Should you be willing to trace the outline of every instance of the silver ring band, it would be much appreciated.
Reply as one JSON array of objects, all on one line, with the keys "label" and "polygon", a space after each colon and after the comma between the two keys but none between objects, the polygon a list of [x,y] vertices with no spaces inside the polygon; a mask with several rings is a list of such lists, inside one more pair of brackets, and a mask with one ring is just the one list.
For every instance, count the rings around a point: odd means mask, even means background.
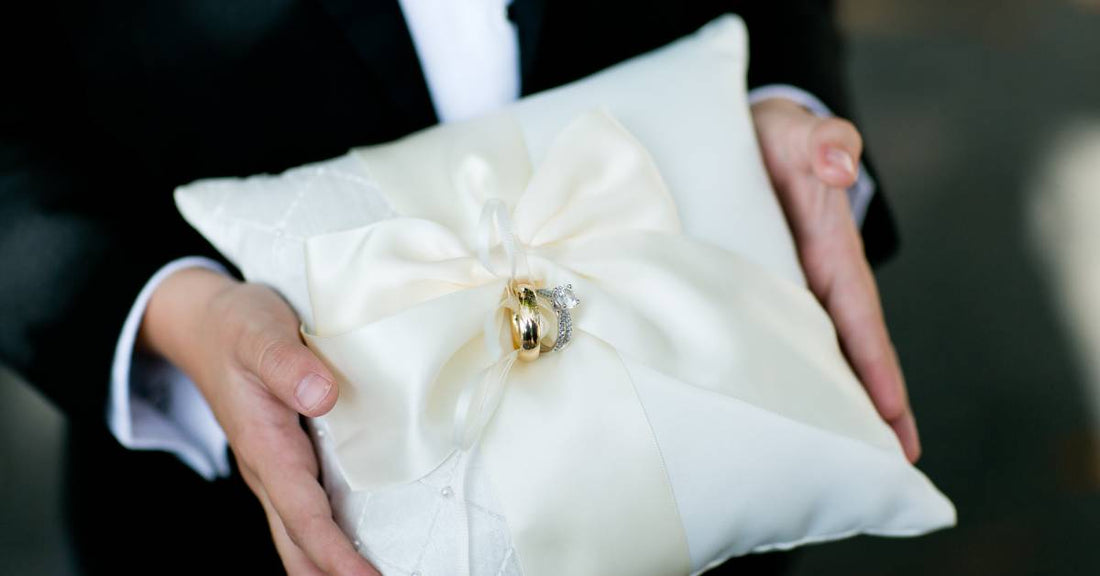
[{"label": "silver ring band", "polygon": [[573,292],[572,284],[557,285],[552,289],[541,288],[536,291],[537,295],[543,298],[552,308],[558,317],[558,324],[556,336],[553,346],[546,351],[558,351],[568,344],[572,336],[573,324],[570,310],[578,305],[580,301]]}]

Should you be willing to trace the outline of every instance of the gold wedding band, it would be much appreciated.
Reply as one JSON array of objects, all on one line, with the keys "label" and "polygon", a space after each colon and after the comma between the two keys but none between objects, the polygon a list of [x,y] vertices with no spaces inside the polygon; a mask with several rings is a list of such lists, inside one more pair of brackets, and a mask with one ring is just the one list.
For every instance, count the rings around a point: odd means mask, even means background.
[{"label": "gold wedding band", "polygon": [[514,289],[518,305],[511,318],[513,346],[519,350],[519,359],[529,361],[537,359],[541,351],[542,325],[542,319],[535,291],[531,286],[521,284]]}]

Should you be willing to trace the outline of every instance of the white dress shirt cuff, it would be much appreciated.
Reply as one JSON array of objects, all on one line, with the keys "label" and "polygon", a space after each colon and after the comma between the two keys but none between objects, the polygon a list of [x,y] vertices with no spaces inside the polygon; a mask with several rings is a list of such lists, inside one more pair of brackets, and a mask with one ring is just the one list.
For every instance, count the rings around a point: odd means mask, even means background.
[{"label": "white dress shirt cuff", "polygon": [[227,273],[224,267],[215,261],[200,257],[189,257],[176,260],[162,267],[146,284],[138,296],[124,324],[113,359],[107,418],[109,428],[120,443],[129,449],[169,451],[207,480],[228,476],[230,472],[226,437],[204,398],[191,380],[181,371],[163,358],[135,350],[136,339],[147,304],[156,287],[171,274],[184,268],[199,267]]},{"label": "white dress shirt cuff", "polygon": [[[749,91],[748,100],[750,105],[771,98],[783,98],[801,105],[816,115],[822,117],[830,117],[834,116],[831,110],[815,96],[806,91],[792,85],[780,84],[772,84],[758,87]],[[861,161],[859,167],[859,173],[856,181],[847,191],[852,214],[857,224],[861,227],[872,197],[875,192],[875,184]]]}]

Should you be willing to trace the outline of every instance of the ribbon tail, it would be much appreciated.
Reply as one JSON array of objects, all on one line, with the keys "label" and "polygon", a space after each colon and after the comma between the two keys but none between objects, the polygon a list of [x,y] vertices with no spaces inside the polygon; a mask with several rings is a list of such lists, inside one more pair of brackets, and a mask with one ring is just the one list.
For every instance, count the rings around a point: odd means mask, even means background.
[{"label": "ribbon tail", "polygon": [[505,355],[475,378],[462,391],[458,399],[454,421],[454,444],[457,450],[468,451],[477,443],[499,406],[510,370],[518,357],[518,349]]},{"label": "ribbon tail", "polygon": [[477,444],[500,404],[510,370],[518,357],[518,349],[505,355],[475,378],[461,392],[457,402],[454,423],[454,441],[459,460],[457,482],[451,482],[455,497],[459,498],[459,508],[463,517],[460,525],[462,533],[459,539],[457,566],[456,574],[469,576],[471,547],[467,492],[469,473]]},{"label": "ribbon tail", "polygon": [[458,464],[459,468],[456,496],[462,499],[459,507],[461,511],[462,519],[459,524],[462,533],[459,540],[457,565],[458,569],[455,574],[470,576],[471,540],[470,536],[471,530],[468,511],[467,488],[470,464],[473,458],[473,450],[461,449],[459,456],[460,460]]}]

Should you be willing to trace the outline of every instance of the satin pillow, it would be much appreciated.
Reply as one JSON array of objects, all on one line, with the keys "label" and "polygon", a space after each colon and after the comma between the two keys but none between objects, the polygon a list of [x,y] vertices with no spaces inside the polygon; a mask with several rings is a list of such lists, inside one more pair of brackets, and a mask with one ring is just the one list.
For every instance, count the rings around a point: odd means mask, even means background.
[{"label": "satin pillow", "polygon": [[[733,399],[684,385],[641,361],[628,368],[647,429],[655,441],[675,537],[652,539],[682,541],[681,554],[665,563],[647,560],[645,545],[627,553],[634,529],[620,512],[584,521],[602,526],[583,541],[538,542],[529,526],[539,518],[517,518],[517,503],[533,497],[502,486],[501,471],[478,450],[456,453],[418,478],[394,484],[366,484],[371,462],[349,462],[349,454],[374,440],[357,438],[326,417],[309,422],[337,520],[363,553],[386,574],[637,574],[698,573],[734,555],[784,548],[861,534],[912,536],[954,524],[954,508],[921,473],[907,463],[898,444],[848,370],[833,335],[805,336],[799,332],[791,338],[810,338],[807,345],[784,350],[793,362],[821,365],[821,377],[801,381],[805,394],[767,388],[767,374]],[[478,180],[481,166],[441,166],[484,146],[488,158],[520,157],[490,164],[491,187],[523,190],[531,176],[596,137],[619,142],[655,167],[653,202],[670,196],[675,220],[652,225],[664,232],[679,231],[701,246],[692,254],[717,250],[736,259],[746,284],[759,284],[798,303],[768,321],[793,327],[804,320],[794,308],[806,307],[810,316],[823,315],[806,291],[795,249],[761,161],[745,96],[746,36],[741,20],[727,15],[691,36],[578,82],[525,99],[490,117],[431,129],[392,144],[353,150],[344,156],[270,176],[202,181],[177,189],[177,204],[186,219],[242,270],[246,278],[279,289],[302,319],[305,334],[353,332],[363,319],[330,304],[348,284],[338,254],[376,224],[415,216],[464,237],[478,221],[478,203],[431,197],[442,188],[467,186],[447,180],[448,173]],[[642,483],[637,477],[617,477],[611,463],[601,476],[610,490],[628,493]],[[338,279],[329,290],[318,278],[324,259],[333,261],[324,274]],[[603,553],[585,552],[586,544],[601,541]],[[341,381],[342,404],[355,385]],[[626,536],[602,541],[616,525]],[[559,470],[556,474],[576,476],[579,470]],[[576,165],[603,148],[573,160]],[[577,324],[583,323],[584,293]],[[572,129],[576,141],[562,143]],[[534,454],[528,468],[543,462]]]}]

